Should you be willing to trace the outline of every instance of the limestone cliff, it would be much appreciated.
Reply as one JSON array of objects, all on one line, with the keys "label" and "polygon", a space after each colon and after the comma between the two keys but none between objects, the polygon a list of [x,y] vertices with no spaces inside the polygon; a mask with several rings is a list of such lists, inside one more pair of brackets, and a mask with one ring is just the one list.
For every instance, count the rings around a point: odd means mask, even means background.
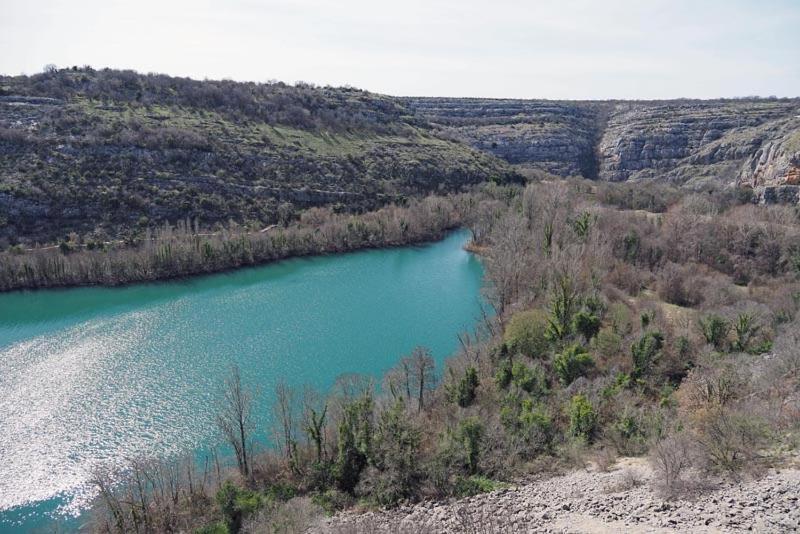
[{"label": "limestone cliff", "polygon": [[412,110],[437,126],[442,133],[500,157],[519,167],[539,169],[559,176],[577,175],[611,181],[665,180],[692,188],[702,188],[708,185],[754,187],[760,192],[766,187],[793,185],[800,180],[800,99],[767,99],[583,102],[522,100],[408,98],[403,101]]}]

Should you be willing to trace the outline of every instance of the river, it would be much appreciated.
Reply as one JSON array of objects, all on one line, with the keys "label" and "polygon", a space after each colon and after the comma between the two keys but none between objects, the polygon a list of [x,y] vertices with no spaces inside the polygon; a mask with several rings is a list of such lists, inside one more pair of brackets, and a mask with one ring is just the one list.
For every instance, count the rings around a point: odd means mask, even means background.
[{"label": "river", "polygon": [[93,469],[121,466],[132,457],[169,457],[203,449],[218,440],[213,423],[214,403],[231,363],[239,364],[246,382],[260,385],[259,410],[266,425],[276,383],[281,379],[298,388],[307,384],[325,392],[339,375],[353,372],[379,377],[418,344],[431,348],[438,365],[457,349],[457,333],[472,329],[480,317],[482,265],[462,248],[468,236],[463,230],[429,245],[287,260],[266,266],[179,281],[114,288],[83,288],[0,294],[0,532],[23,532],[57,523],[71,531],[93,494],[89,481]]}]

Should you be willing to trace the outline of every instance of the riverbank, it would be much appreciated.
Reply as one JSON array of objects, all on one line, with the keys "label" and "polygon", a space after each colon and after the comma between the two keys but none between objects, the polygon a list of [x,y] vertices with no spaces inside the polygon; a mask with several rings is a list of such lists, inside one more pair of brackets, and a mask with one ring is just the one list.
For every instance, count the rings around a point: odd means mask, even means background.
[{"label": "riverbank", "polygon": [[599,471],[596,466],[495,491],[449,502],[424,502],[416,505],[360,514],[349,511],[321,521],[310,531],[317,533],[404,533],[423,532],[434,534],[473,532],[486,533],[584,533],[745,532],[776,533],[796,531],[800,526],[797,489],[800,485],[800,469],[796,466],[770,470],[761,478],[738,481],[719,481],[702,492],[675,500],[664,500],[655,489],[658,479],[644,458],[622,458],[607,472]]},{"label": "riverbank", "polygon": [[126,245],[91,247],[78,243],[27,251],[16,248],[0,254],[0,292],[27,289],[85,286],[117,286],[149,281],[166,280],[227,271],[241,267],[261,265],[288,258],[339,253],[365,249],[395,247],[435,241],[461,224],[461,215],[458,206],[461,196],[449,197],[431,197],[409,201],[406,206],[389,206],[360,215],[341,215],[325,209],[312,209],[305,213],[299,221],[287,227],[253,232],[234,226],[212,233],[202,231],[195,225],[185,223],[145,232],[137,242]]},{"label": "riverbank", "polygon": [[[457,349],[457,335],[471,328],[481,311],[482,263],[462,249],[469,235],[462,229],[432,244],[293,259],[218,275],[201,276],[178,282],[147,283],[118,288],[78,288],[54,291],[17,292],[0,295],[0,426],[15,430],[0,437],[5,462],[0,467],[0,533],[46,532],[55,520],[65,533],[75,531],[96,514],[87,513],[71,523],[67,517],[92,507],[98,465],[116,480],[125,479],[129,459],[142,459],[145,468],[177,469],[185,478],[189,458],[193,483],[183,480],[182,491],[205,492],[204,510],[193,509],[187,532],[214,520],[214,498],[224,480],[239,478],[227,470],[233,455],[220,452],[221,477],[210,453],[222,438],[213,424],[229,365],[238,365],[247,384],[260,392],[253,399],[255,463],[258,470],[271,459],[272,430],[278,422],[273,407],[279,383],[292,391],[299,405],[302,398],[327,397],[343,375],[363,374],[364,379],[380,383],[381,377],[418,343],[428,347],[438,367]],[[279,481],[266,477],[263,488]]]}]

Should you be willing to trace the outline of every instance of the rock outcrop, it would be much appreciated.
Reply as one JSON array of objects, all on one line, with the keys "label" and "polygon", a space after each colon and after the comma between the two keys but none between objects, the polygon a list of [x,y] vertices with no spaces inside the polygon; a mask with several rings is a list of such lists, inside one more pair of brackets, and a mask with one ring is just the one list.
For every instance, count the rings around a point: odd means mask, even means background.
[{"label": "rock outcrop", "polygon": [[700,101],[692,100],[625,102],[583,102],[520,100],[409,98],[403,101],[412,110],[437,126],[442,133],[500,157],[521,168],[531,168],[562,176],[577,175],[611,181],[665,180],[696,189],[711,185],[762,187],[793,185],[800,180],[800,99],[749,99]]},{"label": "rock outcrop", "polygon": [[748,157],[740,172],[738,183],[739,187],[751,187],[757,194],[757,198],[766,203],[790,203],[797,204],[800,200],[800,115],[781,124],[777,137],[766,139],[756,151]]},{"label": "rock outcrop", "polygon": [[440,133],[492,154],[518,166],[539,169],[559,176],[580,175],[596,179],[598,167],[595,149],[609,105],[590,101],[585,103],[531,100],[447,98],[408,98],[403,100],[408,108],[438,126]]}]

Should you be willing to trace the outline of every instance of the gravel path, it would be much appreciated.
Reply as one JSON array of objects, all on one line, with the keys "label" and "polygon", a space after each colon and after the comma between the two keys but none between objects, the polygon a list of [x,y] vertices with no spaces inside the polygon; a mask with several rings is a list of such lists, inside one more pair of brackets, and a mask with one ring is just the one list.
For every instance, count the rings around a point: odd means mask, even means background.
[{"label": "gravel path", "polygon": [[623,459],[610,472],[580,471],[451,502],[427,502],[385,511],[362,513],[349,512],[327,519],[311,532],[357,533],[530,533],[594,533],[733,532],[784,533],[800,531],[800,469],[771,470],[759,479],[733,483],[721,483],[691,499],[664,501],[652,489],[652,471],[642,459]]}]

